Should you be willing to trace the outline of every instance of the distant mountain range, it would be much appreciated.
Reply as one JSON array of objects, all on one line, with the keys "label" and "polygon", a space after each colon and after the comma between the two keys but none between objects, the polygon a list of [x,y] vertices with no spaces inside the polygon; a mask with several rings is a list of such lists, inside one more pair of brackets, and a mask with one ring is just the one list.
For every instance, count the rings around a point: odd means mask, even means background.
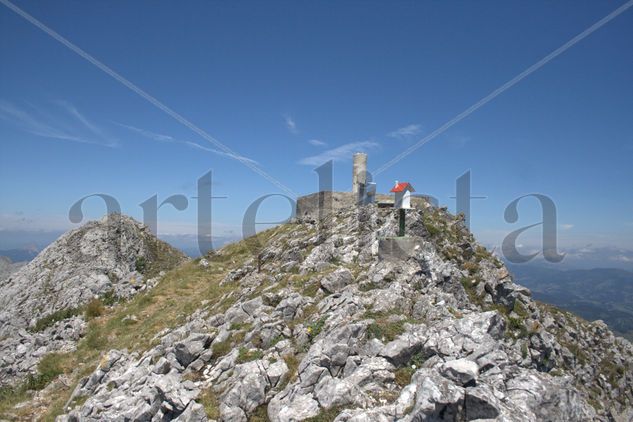
[{"label": "distant mountain range", "polygon": [[532,290],[534,298],[543,302],[550,303],[573,312],[590,321],[600,319],[607,323],[612,330],[633,341],[633,272],[614,268],[603,268],[568,270],[562,270],[535,265],[515,265],[510,267],[516,278],[517,283],[524,285]]},{"label": "distant mountain range", "polygon": [[7,257],[14,263],[23,262],[27,262],[35,258],[39,252],[39,250],[32,248],[27,249],[16,249],[0,250],[0,257]]}]

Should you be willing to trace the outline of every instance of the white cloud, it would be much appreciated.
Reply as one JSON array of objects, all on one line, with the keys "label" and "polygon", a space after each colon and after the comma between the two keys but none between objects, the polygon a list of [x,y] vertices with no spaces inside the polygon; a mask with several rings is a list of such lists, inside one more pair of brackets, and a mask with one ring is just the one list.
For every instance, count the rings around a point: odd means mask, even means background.
[{"label": "white cloud", "polygon": [[360,142],[355,142],[346,144],[323,152],[323,153],[301,159],[298,163],[305,165],[319,165],[331,160],[334,161],[343,161],[351,159],[353,153],[379,147],[378,143],[371,141],[362,141]]},{"label": "white cloud", "polygon": [[569,230],[573,228],[575,226],[572,224],[560,224],[560,228],[563,230]]},{"label": "white cloud", "polygon": [[293,134],[297,134],[298,133],[298,129],[296,123],[292,117],[286,114],[283,117],[287,128],[289,132]]},{"label": "white cloud", "polygon": [[191,141],[180,140],[168,135],[158,133],[132,126],[118,123],[121,126],[139,134],[148,139],[159,142],[179,144],[207,152],[217,155],[244,162],[245,161],[255,164],[258,162],[247,157],[242,156],[229,153],[205,146],[199,144]]},{"label": "white cloud", "polygon": [[421,126],[418,124],[411,124],[406,126],[405,126],[395,130],[389,133],[388,136],[394,138],[406,138],[418,134],[421,130]]},{"label": "white cloud", "polygon": [[115,139],[106,134],[104,130],[99,127],[78,111],[79,110],[67,101],[58,101],[54,102],[62,111],[55,109],[52,113],[31,105],[32,110],[28,110],[5,101],[0,101],[0,118],[15,124],[23,130],[34,135],[47,138],[81,143],[92,144],[109,147],[115,147],[119,145]]},{"label": "white cloud", "polygon": [[314,146],[320,147],[325,146],[328,144],[320,140],[316,139],[311,139],[307,141],[309,142],[308,143]]}]

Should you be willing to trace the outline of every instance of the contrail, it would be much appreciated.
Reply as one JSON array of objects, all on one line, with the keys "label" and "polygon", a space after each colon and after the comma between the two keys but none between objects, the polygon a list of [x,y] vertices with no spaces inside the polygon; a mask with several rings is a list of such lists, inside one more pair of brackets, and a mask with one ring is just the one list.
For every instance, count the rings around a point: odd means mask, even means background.
[{"label": "contrail", "polygon": [[56,32],[17,6],[7,0],[0,0],[2,4],[77,54],[153,105],[209,142],[222,151],[232,156],[246,166],[263,177],[295,199],[298,196],[292,190],[248,160],[194,124],[189,121],[181,115],[173,110],[97,59]]},{"label": "contrail", "polygon": [[630,0],[583,31],[511,79],[438,128],[399,154],[372,173],[375,176],[383,172],[401,160],[414,152],[425,144],[438,136],[504,92],[509,89],[534,72],[600,28],[625,11],[633,5],[633,0]]}]

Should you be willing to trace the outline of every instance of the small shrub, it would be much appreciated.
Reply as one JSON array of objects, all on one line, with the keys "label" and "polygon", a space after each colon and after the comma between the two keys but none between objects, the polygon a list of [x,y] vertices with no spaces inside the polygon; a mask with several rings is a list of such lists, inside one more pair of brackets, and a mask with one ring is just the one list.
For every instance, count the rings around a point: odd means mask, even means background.
[{"label": "small shrub", "polygon": [[314,322],[309,324],[307,328],[307,333],[311,341],[319,335],[325,325],[326,317],[321,317],[320,319]]},{"label": "small shrub", "polygon": [[439,235],[441,233],[441,229],[433,224],[433,223],[424,221],[424,225],[427,231],[432,237],[435,236]]},{"label": "small shrub", "polygon": [[484,247],[482,246],[477,246],[475,249],[475,256],[477,259],[479,261],[493,258],[492,254]]},{"label": "small shrub", "polygon": [[526,318],[530,315],[528,311],[525,307],[520,301],[516,300],[514,304],[513,310],[518,316],[522,318]]},{"label": "small shrub", "polygon": [[84,315],[87,320],[95,318],[101,316],[104,312],[104,307],[100,299],[95,298],[88,302],[84,310]]},{"label": "small shrub", "polygon": [[512,317],[508,317],[508,327],[510,331],[515,333],[519,338],[528,337],[528,331],[522,320],[523,319]]},{"label": "small shrub", "polygon": [[135,262],[135,268],[139,273],[144,274],[147,268],[147,261],[145,257],[141,256],[138,256]]}]

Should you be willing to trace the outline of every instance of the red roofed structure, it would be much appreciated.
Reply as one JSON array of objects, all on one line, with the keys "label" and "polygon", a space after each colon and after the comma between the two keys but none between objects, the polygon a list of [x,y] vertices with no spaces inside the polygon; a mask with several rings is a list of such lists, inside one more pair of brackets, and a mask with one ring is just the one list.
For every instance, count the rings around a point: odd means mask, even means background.
[{"label": "red roofed structure", "polygon": [[392,192],[401,192],[406,191],[404,190],[408,188],[410,191],[414,192],[415,190],[410,183],[406,182],[396,182],[395,186],[389,191]]},{"label": "red roofed structure", "polygon": [[395,194],[394,201],[394,208],[401,209],[410,209],[410,204],[411,192],[415,191],[413,187],[410,183],[406,182],[400,182],[396,181],[394,187],[390,190]]}]

